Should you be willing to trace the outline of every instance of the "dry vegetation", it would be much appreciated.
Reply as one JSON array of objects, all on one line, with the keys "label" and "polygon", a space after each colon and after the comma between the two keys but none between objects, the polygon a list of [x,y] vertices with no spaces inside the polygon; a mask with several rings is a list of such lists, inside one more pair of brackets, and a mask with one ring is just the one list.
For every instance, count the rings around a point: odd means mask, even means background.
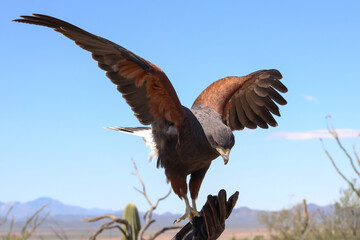
[{"label": "dry vegetation", "polygon": [[266,225],[269,233],[268,239],[277,240],[331,240],[341,239],[354,240],[360,240],[360,198],[352,191],[352,187],[347,189],[342,191],[342,195],[339,201],[335,203],[332,209],[327,212],[321,211],[308,212],[307,210],[305,201],[291,209],[288,209],[277,212],[265,213],[259,216],[259,220]]},{"label": "dry vegetation", "polygon": [[[17,233],[13,233],[13,229],[15,221],[14,216],[10,222],[10,224],[9,228],[7,232],[4,236],[0,236],[0,239],[5,240],[25,240],[31,238],[32,235],[39,226],[44,223],[44,222],[47,218],[49,214],[49,212],[44,215],[46,216],[41,217],[40,214],[48,206],[44,205],[31,216],[29,217],[21,229],[21,231]],[[7,221],[10,214],[13,208],[14,207],[10,207],[4,216],[5,217],[0,217],[0,226],[4,225]]]},{"label": "dry vegetation", "polygon": [[285,210],[278,212],[266,213],[259,216],[259,220],[266,225],[270,235],[269,238],[273,240],[300,240],[304,239],[313,240],[334,240],[339,239],[356,240],[360,240],[360,186],[357,184],[360,179],[360,161],[359,156],[356,151],[355,146],[353,146],[353,153],[356,160],[351,156],[342,144],[336,131],[332,124],[328,128],[329,132],[333,137],[339,147],[347,158],[356,177],[351,180],[342,172],[329,152],[323,144],[325,153],[331,162],[337,172],[348,184],[348,188],[341,191],[341,197],[328,212],[321,211],[313,212],[308,212],[305,199],[302,205],[300,204],[289,210]]}]

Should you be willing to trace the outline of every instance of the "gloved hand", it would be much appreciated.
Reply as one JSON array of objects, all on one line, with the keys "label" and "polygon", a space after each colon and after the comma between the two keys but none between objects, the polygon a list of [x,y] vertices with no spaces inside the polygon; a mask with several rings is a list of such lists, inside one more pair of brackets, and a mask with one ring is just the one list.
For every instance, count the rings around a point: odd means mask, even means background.
[{"label": "gloved hand", "polygon": [[217,196],[208,195],[206,204],[205,204],[200,212],[200,217],[197,217],[187,224],[174,236],[172,240],[214,240],[218,238],[222,233],[225,229],[225,221],[231,213],[237,201],[239,193],[237,191],[226,201],[226,191],[222,189],[219,192]]}]

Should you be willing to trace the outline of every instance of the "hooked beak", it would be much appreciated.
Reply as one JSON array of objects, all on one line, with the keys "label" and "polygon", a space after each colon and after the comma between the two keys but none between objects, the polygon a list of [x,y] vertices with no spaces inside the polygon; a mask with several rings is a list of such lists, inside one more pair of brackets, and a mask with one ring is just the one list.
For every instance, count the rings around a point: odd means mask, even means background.
[{"label": "hooked beak", "polygon": [[216,148],[216,149],[220,154],[222,157],[224,161],[225,166],[228,162],[229,160],[229,157],[230,149],[228,149]]}]

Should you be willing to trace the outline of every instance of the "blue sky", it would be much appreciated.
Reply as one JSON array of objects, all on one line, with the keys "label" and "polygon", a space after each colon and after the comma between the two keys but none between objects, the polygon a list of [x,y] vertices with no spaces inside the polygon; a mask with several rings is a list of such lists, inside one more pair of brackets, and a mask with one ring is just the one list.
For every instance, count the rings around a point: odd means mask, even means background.
[{"label": "blue sky", "polygon": [[[0,201],[28,201],[45,195],[69,204],[91,207],[121,209],[129,202],[135,202],[141,211],[148,208],[147,202],[133,187],[140,187],[136,177],[131,174],[133,168],[130,158],[135,159],[150,196],[154,200],[167,193],[170,186],[166,184],[163,169],[156,169],[156,164],[147,162],[148,152],[142,139],[102,128],[108,126],[140,126],[128,106],[88,53],[61,35],[47,28],[10,22],[20,15],[40,13],[57,17],[117,43],[161,67],[172,82],[183,105],[189,107],[201,91],[214,81],[226,76],[241,76],[260,69],[277,68],[283,75],[283,81],[290,91],[284,95],[289,104],[281,108],[282,118],[277,118],[279,126],[275,128],[236,132],[236,144],[231,153],[229,163],[225,166],[220,158],[214,161],[204,180],[197,205],[202,205],[208,194],[216,194],[222,187],[230,193],[239,190],[240,196],[237,205],[260,209],[281,209],[304,199],[322,205],[332,203],[339,195],[339,189],[347,186],[333,168],[323,151],[318,136],[323,135],[327,125],[326,115],[331,115],[336,128],[348,130],[342,141],[349,150],[353,144],[359,145],[359,105],[360,33],[359,1],[231,1],[183,1],[177,3],[168,1],[101,1],[41,1],[18,1],[0,0],[0,50],[2,55],[0,59],[0,133]],[[159,205],[158,212],[184,212],[184,203],[173,194]],[[325,144],[346,174],[352,175],[347,160],[338,149],[332,139],[325,138]]]}]

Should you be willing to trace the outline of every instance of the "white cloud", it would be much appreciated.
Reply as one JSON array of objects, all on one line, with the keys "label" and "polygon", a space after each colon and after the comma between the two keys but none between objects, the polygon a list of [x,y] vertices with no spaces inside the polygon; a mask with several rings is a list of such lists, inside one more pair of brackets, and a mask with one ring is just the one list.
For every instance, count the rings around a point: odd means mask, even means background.
[{"label": "white cloud", "polygon": [[303,95],[304,99],[308,101],[318,102],[318,99],[315,97],[308,95]]},{"label": "white cloud", "polygon": [[[329,138],[333,138],[332,136],[327,129],[323,129],[321,130],[314,130],[299,132],[278,132],[270,133],[269,136],[273,138],[278,138],[290,140],[306,140],[310,139]],[[352,129],[335,129],[338,134],[339,138],[353,138],[360,137],[360,130]]]}]

